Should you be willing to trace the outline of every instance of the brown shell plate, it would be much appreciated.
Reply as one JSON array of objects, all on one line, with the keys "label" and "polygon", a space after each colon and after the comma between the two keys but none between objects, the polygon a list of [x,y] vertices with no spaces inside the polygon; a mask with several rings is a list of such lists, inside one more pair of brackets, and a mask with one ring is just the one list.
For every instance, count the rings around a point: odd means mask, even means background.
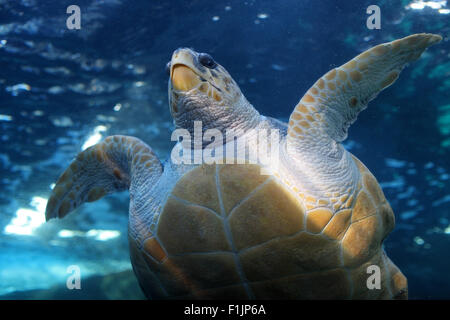
[{"label": "brown shell plate", "polygon": [[[296,193],[274,176],[261,175],[259,165],[202,165],[184,175],[177,183],[169,196],[159,220],[156,232],[140,245],[130,238],[133,266],[142,286],[148,296],[154,298],[313,299],[381,298],[406,297],[406,279],[385,255],[381,248],[381,243],[394,226],[394,215],[376,180],[364,165],[355,158],[361,173],[360,188],[354,196],[350,208],[333,211],[324,207],[315,208],[308,210]],[[382,289],[368,290],[366,283],[368,276],[366,270],[369,265],[377,265],[381,268]]]}]

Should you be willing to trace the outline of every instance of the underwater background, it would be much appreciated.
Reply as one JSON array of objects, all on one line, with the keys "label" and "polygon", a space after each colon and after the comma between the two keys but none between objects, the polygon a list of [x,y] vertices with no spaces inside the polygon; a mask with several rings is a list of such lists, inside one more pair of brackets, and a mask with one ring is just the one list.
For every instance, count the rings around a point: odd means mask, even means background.
[{"label": "underwater background", "polygon": [[[410,299],[450,299],[450,7],[447,1],[379,0],[362,1],[304,0],[213,1],[85,0],[0,0],[0,299],[144,299],[132,272],[127,242],[128,192],[123,192],[83,206],[62,220],[44,221],[45,206],[53,184],[77,153],[108,135],[121,134],[139,137],[152,147],[161,159],[166,159],[174,142],[169,141],[173,126],[168,106],[166,65],[175,49],[184,46],[210,53],[236,80],[249,101],[263,114],[286,121],[300,98],[320,76],[374,45],[421,32],[438,33],[444,41],[425,52],[420,59],[404,70],[395,84],[380,94],[359,117],[350,130],[345,146],[367,166],[379,181],[395,213],[397,226],[384,243],[388,255],[408,278]],[[67,269],[71,264],[81,267],[82,290],[66,289]],[[381,8],[381,30],[368,30],[366,8],[373,3]],[[81,8],[81,30],[68,30],[66,8],[74,4]]]}]

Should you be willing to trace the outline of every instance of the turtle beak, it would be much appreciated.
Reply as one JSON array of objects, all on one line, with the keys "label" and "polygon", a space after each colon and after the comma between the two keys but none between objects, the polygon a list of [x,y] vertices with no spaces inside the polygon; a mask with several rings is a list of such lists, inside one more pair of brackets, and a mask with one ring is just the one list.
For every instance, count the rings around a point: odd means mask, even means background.
[{"label": "turtle beak", "polygon": [[179,91],[174,90],[174,88],[171,80],[169,80],[168,85],[168,95],[169,107],[172,117],[175,118],[175,117],[178,112],[178,105],[180,96],[178,92]]},{"label": "turtle beak", "polygon": [[195,71],[194,56],[190,49],[180,48],[173,53],[171,61],[167,65],[167,71],[169,74],[169,96],[170,110],[173,117],[179,112],[178,104],[182,96],[189,91],[197,87],[201,84],[201,78]]},{"label": "turtle beak", "polygon": [[181,64],[175,64],[171,69],[171,81],[174,89],[178,91],[188,91],[199,85],[201,81],[200,81],[199,77],[192,69],[185,65]]},{"label": "turtle beak", "polygon": [[190,90],[199,85],[201,81],[199,75],[193,70],[196,70],[194,66],[195,65],[194,61],[195,57],[191,50],[184,48],[180,48],[173,53],[172,58],[170,64],[170,79],[172,83],[174,89],[178,91],[185,92]]}]

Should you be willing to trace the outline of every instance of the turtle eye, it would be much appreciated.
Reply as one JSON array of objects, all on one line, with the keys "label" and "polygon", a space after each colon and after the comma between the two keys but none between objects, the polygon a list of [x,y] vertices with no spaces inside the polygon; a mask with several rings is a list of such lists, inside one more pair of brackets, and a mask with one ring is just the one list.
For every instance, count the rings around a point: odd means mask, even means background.
[{"label": "turtle eye", "polygon": [[217,64],[209,54],[204,53],[200,53],[198,56],[198,61],[204,66],[211,69],[215,68],[217,65]]},{"label": "turtle eye", "polygon": [[170,76],[171,61],[170,63],[170,61],[166,64],[165,69],[165,70],[168,76]]}]

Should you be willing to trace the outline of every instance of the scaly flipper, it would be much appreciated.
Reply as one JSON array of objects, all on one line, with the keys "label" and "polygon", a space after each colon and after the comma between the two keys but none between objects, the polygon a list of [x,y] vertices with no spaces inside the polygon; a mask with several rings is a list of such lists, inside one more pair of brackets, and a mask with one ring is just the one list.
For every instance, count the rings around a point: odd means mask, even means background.
[{"label": "scaly flipper", "polygon": [[117,135],[108,137],[102,142],[90,147],[79,154],[57,181],[47,205],[46,212],[46,219],[61,218],[85,202],[95,201],[107,194],[130,189],[130,195],[135,194],[140,187],[153,186],[162,173],[162,165],[150,147],[137,138]]},{"label": "scaly flipper", "polygon": [[392,84],[397,78],[406,63],[417,60],[426,48],[439,41],[443,38],[438,35],[421,33],[391,42],[378,45],[364,52],[340,67],[333,69],[320,78],[306,93],[296,107],[290,117],[287,140],[288,150],[299,153],[311,151],[329,154],[340,149],[335,144],[346,139],[348,127],[355,121],[359,112],[366,108],[369,101],[375,98],[378,93]]}]

